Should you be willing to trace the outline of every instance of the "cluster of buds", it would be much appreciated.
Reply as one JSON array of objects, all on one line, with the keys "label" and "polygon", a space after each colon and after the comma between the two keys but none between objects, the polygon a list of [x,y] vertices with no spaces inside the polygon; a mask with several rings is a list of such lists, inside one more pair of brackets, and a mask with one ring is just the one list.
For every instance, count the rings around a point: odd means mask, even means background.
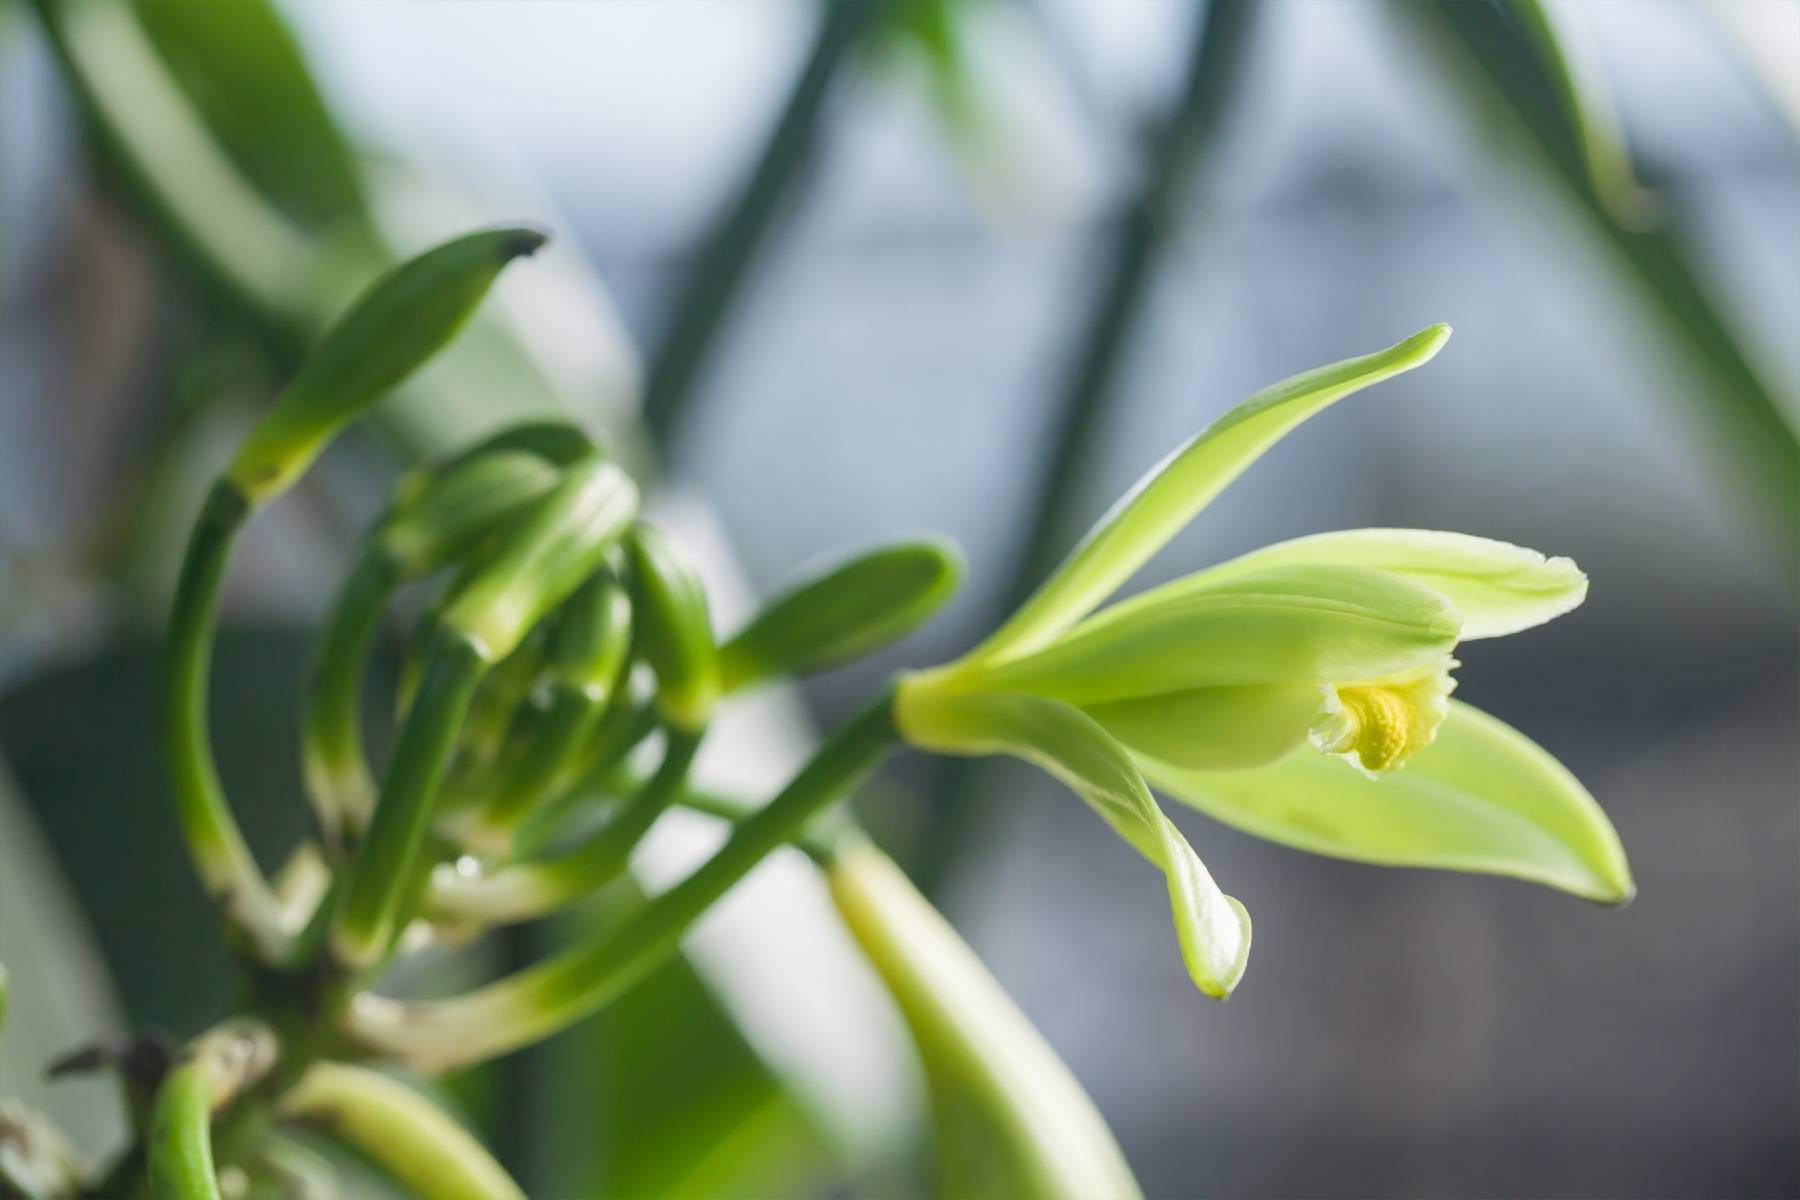
[{"label": "cluster of buds", "polygon": [[[1611,903],[1630,897],[1631,879],[1615,833],[1593,798],[1547,753],[1493,718],[1449,699],[1459,641],[1520,631],[1579,605],[1587,580],[1570,562],[1486,539],[1418,530],[1353,530],[1282,542],[1107,606],[1112,594],[1237,475],[1297,424],[1344,396],[1428,361],[1450,332],[1434,326],[1386,350],[1289,378],[1236,407],[1148,473],[994,635],[953,663],[901,675],[766,804],[740,804],[696,791],[689,772],[721,700],[763,680],[833,667],[913,630],[948,598],[961,572],[956,553],[935,539],[884,545],[805,578],[729,639],[717,640],[704,585],[679,543],[639,519],[639,488],[599,441],[564,419],[524,423],[406,474],[357,550],[325,624],[304,710],[303,764],[317,831],[271,885],[245,846],[218,779],[206,726],[207,677],[218,592],[234,537],[251,515],[290,487],[333,437],[451,338],[505,264],[543,241],[529,229],[470,234],[425,253],[376,283],[335,327],[219,479],[201,512],[180,577],[171,629],[169,761],[184,834],[265,996],[289,981],[300,1008],[257,1013],[296,1039],[201,1039],[164,1088],[174,1148],[150,1163],[203,1176],[209,1116],[245,1090],[267,1090],[282,1112],[401,1112],[419,1101],[352,1060],[388,1057],[431,1072],[472,1064],[553,1034],[616,996],[670,954],[688,928],[773,849],[796,842],[820,864],[845,923],[898,1002],[948,1112],[973,1095],[1035,1193],[1127,1194],[1136,1186],[1091,1103],[948,927],[837,806],[898,745],[953,755],[1013,754],[1051,771],[1165,874],[1182,958],[1202,992],[1224,998],[1241,979],[1250,946],[1249,915],[1219,887],[1150,791],[1152,785],[1239,828],[1311,851],[1374,862],[1510,874]],[[734,823],[712,858],[599,935],[457,997],[409,1002],[374,990],[397,956],[582,902],[625,871],[635,848],[671,806],[697,807]],[[372,768],[363,743],[360,705],[371,647],[401,588],[434,587],[414,625],[394,699],[399,731],[384,768]],[[431,1143],[495,1195],[510,1193],[485,1153],[447,1136]],[[224,1068],[214,1049],[255,1044],[255,1072]]]}]

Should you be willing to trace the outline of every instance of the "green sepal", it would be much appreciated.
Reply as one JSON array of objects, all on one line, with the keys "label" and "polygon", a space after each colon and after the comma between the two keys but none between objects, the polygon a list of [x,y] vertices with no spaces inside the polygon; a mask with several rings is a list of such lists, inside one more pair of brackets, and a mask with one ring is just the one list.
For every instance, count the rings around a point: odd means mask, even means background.
[{"label": "green sepal", "polygon": [[1113,593],[1226,486],[1292,428],[1340,398],[1428,362],[1449,338],[1450,328],[1439,323],[1387,349],[1305,372],[1265,388],[1237,406],[1151,469],[1100,521],[1020,609],[969,658],[1001,661],[1048,645]]},{"label": "green sepal", "polygon": [[656,528],[638,522],[624,539],[631,567],[631,588],[641,654],[656,674],[657,704],[663,718],[679,728],[692,731],[705,725],[720,694],[720,663],[705,589],[695,565],[679,544]]},{"label": "green sepal", "polygon": [[1396,575],[1368,568],[1312,565],[1272,568],[1202,587],[1182,578],[1102,610],[1042,651],[994,665],[953,668],[944,674],[946,688],[1025,691],[1084,704],[1137,698],[1197,688],[1311,681],[1360,681],[1378,679],[1440,663],[1457,644],[1460,615],[1440,593]]},{"label": "green sepal", "polygon": [[1572,774],[1544,750],[1496,718],[1454,700],[1432,743],[1415,753],[1402,769],[1371,779],[1336,757],[1302,751],[1260,770],[1218,772],[1186,771],[1146,758],[1140,760],[1146,776],[1160,790],[1224,822],[1261,837],[1313,853],[1390,866],[1427,867],[1510,876],[1556,888],[1602,903],[1623,903],[1634,893],[1631,875],[1618,835],[1595,800]]},{"label": "green sepal", "polygon": [[759,614],[721,649],[722,684],[727,693],[776,676],[809,673],[827,669],[869,653],[903,637],[932,616],[953,593],[962,575],[962,558],[953,545],[940,539],[918,539],[876,547],[813,573],[766,603]]},{"label": "green sepal", "polygon": [[1250,920],[1241,903],[1221,891],[1185,839],[1158,806],[1131,756],[1097,722],[1069,704],[1036,696],[1000,692],[963,694],[910,686],[921,675],[903,679],[894,704],[896,724],[908,742],[934,752],[965,755],[1007,754],[1033,763],[1075,790],[1116,832],[1165,874],[1176,932],[1190,976],[1205,994],[1223,1000],[1242,977],[1250,946]]},{"label": "green sepal", "polygon": [[238,450],[226,475],[254,506],[265,503],[292,485],[335,435],[440,350],[464,324],[507,262],[538,250],[547,236],[538,230],[516,227],[487,230],[465,235],[423,253],[375,281],[325,335],[292,382]]},{"label": "green sepal", "polygon": [[1501,636],[1542,624],[1579,606],[1587,594],[1588,578],[1568,557],[1547,557],[1534,550],[1499,541],[1451,532],[1407,529],[1369,528],[1320,533],[1266,546],[1187,577],[1189,586],[1202,587],[1273,567],[1312,564],[1369,567],[1401,575],[1444,595],[1461,614],[1461,640]]},{"label": "green sepal", "polygon": [[588,460],[566,469],[560,482],[515,523],[507,538],[477,563],[442,606],[440,621],[463,632],[482,648],[490,663],[505,657],[546,614],[560,604],[602,563],[609,548],[636,514],[638,489],[618,467],[600,460]]}]

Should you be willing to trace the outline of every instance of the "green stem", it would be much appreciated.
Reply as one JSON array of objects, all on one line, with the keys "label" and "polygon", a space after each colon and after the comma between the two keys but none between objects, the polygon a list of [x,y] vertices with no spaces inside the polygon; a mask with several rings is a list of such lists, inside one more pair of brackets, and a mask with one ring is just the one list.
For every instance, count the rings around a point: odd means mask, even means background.
[{"label": "green stem", "polygon": [[339,850],[346,836],[355,836],[366,826],[374,807],[375,786],[361,737],[361,697],[363,665],[387,603],[401,577],[395,563],[379,544],[369,543],[362,549],[335,601],[313,670],[303,719],[302,762],[309,795],[327,846]]},{"label": "green stem", "polygon": [[191,537],[178,581],[169,634],[166,750],[180,825],[204,885],[225,911],[228,921],[248,938],[257,957],[272,964],[287,961],[294,951],[293,935],[282,926],[279,904],[252,855],[231,812],[219,778],[208,729],[208,696],[213,634],[220,588],[234,538],[252,511],[241,492],[222,479],[210,491]]},{"label": "green stem", "polygon": [[432,1071],[472,1064],[542,1039],[596,1010],[644,976],[674,949],[687,929],[765,857],[862,782],[899,741],[889,692],[834,733],[780,795],[737,827],[723,846],[688,878],[647,903],[631,920],[598,941],[567,950],[551,959],[457,998],[408,1004],[370,995],[359,996],[349,1015],[348,1035],[375,1052],[395,1056]]},{"label": "green stem", "polygon": [[605,826],[579,846],[551,860],[504,867],[486,876],[465,877],[453,868],[441,871],[433,881],[426,910],[434,917],[487,924],[514,922],[546,915],[593,893],[622,874],[632,853],[655,822],[680,795],[702,735],[670,731],[668,749],[656,774]]},{"label": "green stem", "polygon": [[667,447],[679,430],[708,351],[769,232],[816,153],[821,113],[835,73],[855,43],[881,14],[882,4],[850,2],[827,4],[819,31],[778,123],[748,181],[712,234],[683,284],[672,324],[652,354],[644,405],[644,419],[657,444]]},{"label": "green stem", "polygon": [[[277,1042],[269,1027],[250,1019],[233,1019],[214,1027],[193,1042],[182,1059],[164,1076],[156,1095],[149,1138],[147,1163],[151,1195],[158,1200],[217,1200],[220,1193],[215,1167],[213,1117],[266,1077],[277,1057]],[[232,1116],[243,1117],[242,1105]],[[229,1142],[229,1134],[223,1134],[220,1141]]]},{"label": "green stem", "polygon": [[431,1200],[523,1200],[524,1193],[474,1137],[426,1098],[393,1078],[366,1069],[335,1063],[315,1063],[282,1099],[280,1113],[284,1118],[317,1127],[340,1138],[382,1167],[410,1193]]},{"label": "green stem", "polygon": [[472,698],[489,664],[475,644],[445,625],[437,631],[419,690],[407,717],[367,835],[348,871],[343,905],[331,934],[332,949],[340,961],[360,969],[380,961],[392,943],[444,773],[454,749]]},{"label": "green stem", "polygon": [[196,1059],[176,1067],[166,1076],[157,1096],[152,1122],[149,1162],[151,1193],[155,1200],[219,1200],[220,1194],[213,1158],[211,1129],[213,1094],[212,1076],[204,1059]]},{"label": "green stem", "polygon": [[[1123,363],[1148,297],[1157,262],[1177,231],[1189,179],[1209,149],[1231,103],[1258,6],[1250,0],[1213,0],[1197,12],[1183,94],[1167,119],[1151,155],[1150,168],[1140,192],[1126,201],[1061,395],[1052,407],[1052,445],[1032,503],[1026,507],[1032,523],[1009,568],[998,612],[1005,616],[1025,601],[1056,562],[1070,536],[1092,455],[1103,444],[1103,429]],[[928,894],[947,873],[962,846],[982,766],[977,759],[957,758],[944,765],[944,777],[927,809],[921,876]]]}]

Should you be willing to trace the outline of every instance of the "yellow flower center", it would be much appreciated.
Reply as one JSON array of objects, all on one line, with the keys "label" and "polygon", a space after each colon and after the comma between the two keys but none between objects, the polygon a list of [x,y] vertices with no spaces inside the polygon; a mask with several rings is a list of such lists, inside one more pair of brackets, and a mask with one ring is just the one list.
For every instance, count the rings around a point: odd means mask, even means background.
[{"label": "yellow flower center", "polygon": [[1430,744],[1447,712],[1447,699],[1455,684],[1448,672],[1455,662],[1448,659],[1442,666],[1407,676],[1328,688],[1327,709],[1312,729],[1312,741],[1321,752],[1341,755],[1371,777],[1401,767],[1410,756]]}]

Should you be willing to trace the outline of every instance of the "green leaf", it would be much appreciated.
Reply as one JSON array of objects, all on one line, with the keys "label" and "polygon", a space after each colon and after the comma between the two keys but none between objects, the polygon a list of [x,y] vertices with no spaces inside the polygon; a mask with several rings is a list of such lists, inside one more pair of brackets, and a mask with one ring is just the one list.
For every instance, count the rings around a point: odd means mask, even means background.
[{"label": "green leaf", "polygon": [[1603,903],[1623,903],[1634,891],[1623,848],[1606,815],[1574,776],[1543,749],[1495,718],[1465,704],[1454,702],[1433,743],[1415,754],[1403,769],[1371,780],[1334,756],[1300,752],[1270,767],[1243,772],[1195,772],[1140,758],[1146,775],[1156,787],[1226,823],[1261,837],[1315,853],[1390,866],[1428,867],[1511,876],[1556,888]]},{"label": "green leaf", "polygon": [[1228,995],[1243,973],[1250,945],[1250,921],[1241,903],[1221,892],[1187,842],[1158,806],[1129,754],[1095,721],[1072,706],[1040,697],[1006,693],[963,694],[910,687],[903,681],[896,700],[896,720],[907,741],[935,752],[968,755],[1003,753],[1023,759],[1051,773],[1081,795],[1125,840],[1165,873],[1177,935],[1189,973],[1203,992],[1220,999]]},{"label": "green leaf", "polygon": [[247,181],[210,133],[128,5],[94,0],[41,0],[35,6],[66,79],[94,133],[128,181],[141,207],[151,210],[172,240],[244,303],[291,319],[312,279],[313,258],[308,240]]},{"label": "green leaf", "polygon": [[867,843],[839,855],[828,869],[832,895],[851,932],[889,988],[912,1032],[930,1085],[939,1169],[946,1194],[1070,1200],[1137,1197],[1139,1188],[1110,1130],[1077,1080],[959,936],[890,859]]},{"label": "green leaf", "polygon": [[961,556],[951,544],[935,538],[894,543],[867,551],[808,576],[768,602],[754,620],[721,649],[722,686],[729,692],[774,676],[820,671],[869,653],[906,635],[936,612],[954,591],[962,572]]},{"label": "green leaf", "polygon": [[356,155],[330,114],[293,35],[271,0],[237,0],[223,5],[165,4],[134,6],[130,9],[206,128],[255,188],[299,225],[322,231],[350,219],[366,222],[366,207]]},{"label": "green leaf", "polygon": [[1293,427],[1340,398],[1429,361],[1449,338],[1450,327],[1439,323],[1387,349],[1302,373],[1266,388],[1237,406],[1154,467],[1107,513],[1035,594],[971,658],[986,660],[1007,659],[1045,646],[1113,593],[1227,485]]},{"label": "green leaf", "polygon": [[1546,557],[1533,550],[1498,541],[1455,533],[1407,529],[1357,529],[1317,534],[1269,545],[1186,578],[1192,586],[1207,586],[1277,566],[1331,564],[1373,568],[1402,575],[1446,596],[1461,615],[1463,641],[1504,635],[1542,624],[1577,607],[1587,595],[1588,579],[1568,557]]},{"label": "green leaf", "polygon": [[[678,958],[660,966],[601,1013],[545,1044],[548,1089],[541,1106],[548,1130],[539,1138],[550,1161],[545,1195],[704,1197],[820,1195],[841,1172],[840,1152],[795,1085],[764,1058],[730,1006],[734,992],[699,974],[691,958]],[[610,892],[604,912],[580,913],[578,937],[591,937],[640,906],[642,897],[635,884],[624,881]]]},{"label": "green leaf", "polygon": [[1396,575],[1363,567],[1289,565],[1200,587],[1190,578],[1175,581],[1103,610],[1042,651],[990,667],[954,668],[951,686],[1032,692],[1084,704],[1141,697],[1205,687],[1312,681],[1350,682],[1382,678],[1439,662],[1455,645],[1461,625],[1456,611],[1441,594]]}]

